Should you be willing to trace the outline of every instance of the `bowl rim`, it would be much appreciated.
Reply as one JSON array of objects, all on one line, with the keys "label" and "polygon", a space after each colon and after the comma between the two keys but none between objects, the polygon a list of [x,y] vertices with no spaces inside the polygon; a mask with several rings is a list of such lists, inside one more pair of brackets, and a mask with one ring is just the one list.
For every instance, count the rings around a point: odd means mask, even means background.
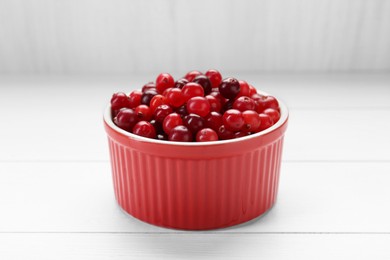
[{"label": "bowl rim", "polygon": [[[192,147],[211,146],[227,144],[240,142],[248,140],[257,138],[265,135],[276,130],[282,126],[288,119],[289,113],[288,109],[284,102],[277,98],[279,103],[280,113],[280,117],[278,121],[273,125],[269,128],[257,133],[235,139],[221,140],[205,142],[186,142],[170,141],[160,140],[139,136],[124,130],[115,125],[112,119],[111,114],[111,104],[109,103],[105,109],[104,114],[104,121],[110,128],[116,132],[129,138],[135,141],[140,141],[149,143],[166,145],[177,146],[185,146]],[[257,91],[259,94],[266,95],[270,95],[266,93]]]}]

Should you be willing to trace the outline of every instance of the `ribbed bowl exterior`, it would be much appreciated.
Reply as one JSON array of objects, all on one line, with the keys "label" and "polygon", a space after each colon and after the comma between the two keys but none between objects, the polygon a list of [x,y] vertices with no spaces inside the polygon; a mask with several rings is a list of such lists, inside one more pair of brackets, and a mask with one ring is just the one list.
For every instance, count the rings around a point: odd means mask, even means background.
[{"label": "ribbed bowl exterior", "polygon": [[115,196],[118,203],[126,212],[143,221],[159,226],[190,230],[202,230],[226,227],[242,223],[257,217],[272,207],[276,200],[279,180],[284,133],[287,126],[287,117],[285,122],[276,129],[266,134],[241,141],[207,146],[185,146],[147,142],[126,136],[118,132],[105,122],[105,127],[108,135]]}]

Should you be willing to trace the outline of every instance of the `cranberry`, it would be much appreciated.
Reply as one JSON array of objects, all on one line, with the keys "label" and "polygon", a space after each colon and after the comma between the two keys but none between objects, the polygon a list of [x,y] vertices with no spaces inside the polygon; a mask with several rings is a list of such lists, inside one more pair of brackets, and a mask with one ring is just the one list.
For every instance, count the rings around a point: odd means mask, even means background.
[{"label": "cranberry", "polygon": [[242,112],[248,110],[254,110],[255,108],[255,101],[252,99],[246,96],[241,96],[235,100],[233,104],[233,108],[238,110]]},{"label": "cranberry", "polygon": [[193,82],[189,82],[191,83],[187,83],[183,88],[182,91],[184,98],[185,102],[189,100],[190,98],[198,96],[204,96],[204,91],[201,85],[197,83]]},{"label": "cranberry", "polygon": [[188,113],[193,113],[203,117],[207,116],[210,112],[210,105],[208,101],[205,97],[191,97],[193,98],[189,99],[186,106]]},{"label": "cranberry", "polygon": [[222,96],[228,99],[233,99],[237,96],[240,91],[240,85],[237,79],[233,78],[227,78],[223,80],[219,86],[219,90]]},{"label": "cranberry", "polygon": [[156,95],[159,94],[154,90],[148,90],[142,94],[141,100],[141,104],[143,104],[149,106],[150,104],[151,99]]},{"label": "cranberry", "polygon": [[265,100],[266,97],[263,95],[255,93],[250,97],[255,101],[256,107],[255,109],[257,113],[260,113],[266,109],[266,105]]},{"label": "cranberry", "polygon": [[162,125],[163,125],[163,129],[165,133],[169,135],[169,134],[173,128],[179,125],[183,125],[183,121],[179,114],[175,113],[172,113],[165,117],[165,118]]},{"label": "cranberry", "polygon": [[182,92],[181,89],[177,88],[172,88],[168,90],[166,96],[168,104],[175,108],[182,106],[185,102],[185,100]]},{"label": "cranberry", "polygon": [[249,110],[242,112],[242,115],[245,123],[243,129],[248,132],[258,132],[261,122],[261,120],[258,113],[254,111],[250,110]]},{"label": "cranberry", "polygon": [[202,75],[202,73],[198,71],[194,70],[195,71],[191,71],[186,74],[184,78],[188,80],[189,82],[193,81],[193,78],[194,80],[196,76]]},{"label": "cranberry", "polygon": [[275,123],[279,120],[280,116],[280,114],[276,109],[270,108],[268,108],[264,110],[263,113],[269,115],[271,118],[273,122],[274,123]]},{"label": "cranberry", "polygon": [[146,92],[148,90],[152,90],[156,91],[156,87],[155,83],[151,82],[147,83],[142,87],[142,92]]},{"label": "cranberry", "polygon": [[152,111],[153,114],[155,110],[158,106],[165,104],[167,104],[167,98],[165,96],[158,94],[156,95],[151,99],[150,104],[149,106]]},{"label": "cranberry", "polygon": [[210,128],[216,131],[220,130],[219,129],[223,124],[222,116],[220,113],[212,111],[205,119],[205,123],[206,127]]},{"label": "cranberry", "polygon": [[129,100],[130,108],[134,108],[140,105],[141,104],[142,92],[138,90],[135,90],[131,92],[129,96]]},{"label": "cranberry", "polygon": [[156,138],[156,133],[155,129],[151,123],[146,121],[140,121],[134,126],[133,130],[133,134],[149,138]]},{"label": "cranberry", "polygon": [[203,75],[198,75],[200,76],[194,77],[196,78],[192,81],[199,84],[203,87],[204,91],[205,96],[206,95],[210,94],[210,93],[212,89],[211,82],[209,78],[207,76]]},{"label": "cranberry", "polygon": [[208,95],[204,97],[208,100],[208,101],[210,105],[210,110],[212,111],[219,112],[221,109],[221,105],[220,100],[215,97],[211,95]]},{"label": "cranberry", "polygon": [[161,94],[162,93],[168,88],[172,88],[173,87],[175,82],[174,81],[173,77],[170,74],[166,73],[160,73],[156,79],[156,86],[157,92]]},{"label": "cranberry", "polygon": [[150,121],[152,118],[152,114],[153,116],[151,109],[146,105],[140,105],[135,108],[135,112],[137,115],[139,120],[142,121]]},{"label": "cranberry", "polygon": [[235,133],[234,134],[234,138],[238,138],[250,135],[251,133],[250,132],[240,131]]},{"label": "cranberry", "polygon": [[221,83],[222,79],[222,77],[219,71],[211,69],[204,74],[210,79],[212,87],[213,88],[218,88],[220,83]]},{"label": "cranberry", "polygon": [[261,122],[260,126],[258,130],[261,131],[266,129],[272,126],[273,124],[273,122],[270,116],[266,114],[261,113],[260,115],[259,113],[259,117],[261,121]]},{"label": "cranberry", "polygon": [[163,130],[162,123],[159,122],[153,119],[153,120],[150,121],[150,122],[153,126],[155,128],[156,132],[158,135],[161,134],[165,134]]},{"label": "cranberry", "polygon": [[239,80],[240,90],[239,94],[238,95],[239,97],[244,96],[250,97],[250,89],[249,84],[245,81]]},{"label": "cranberry", "polygon": [[170,141],[189,142],[193,140],[192,134],[187,127],[183,126],[184,125],[180,125],[175,127],[170,131],[170,133],[168,139]]},{"label": "cranberry", "polygon": [[136,113],[133,109],[127,108],[123,109],[122,108],[114,119],[114,123],[119,127],[124,130],[131,132],[134,126],[138,121],[138,118]]},{"label": "cranberry", "polygon": [[157,121],[162,123],[166,116],[167,116],[173,112],[173,110],[170,106],[166,105],[161,105],[157,107],[154,112],[154,119]]},{"label": "cranberry", "polygon": [[224,105],[223,104],[222,111],[223,113],[228,110],[233,108],[233,106],[234,100],[227,100]]},{"label": "cranberry", "polygon": [[183,122],[186,127],[193,133],[197,133],[200,129],[204,128],[205,124],[205,120],[200,116],[196,114],[190,114],[186,116],[185,115]]},{"label": "cranberry", "polygon": [[186,105],[184,105],[180,106],[180,107],[176,109],[176,113],[178,113],[182,118],[188,114],[186,107]]},{"label": "cranberry", "polygon": [[130,103],[129,98],[126,94],[122,92],[114,93],[111,99],[111,107],[113,111],[116,110],[118,110],[122,108],[130,108]]},{"label": "cranberry", "polygon": [[250,97],[255,94],[257,94],[257,92],[256,88],[251,85],[249,85],[249,97]]},{"label": "cranberry", "polygon": [[272,108],[278,110],[279,108],[279,104],[276,98],[272,96],[266,96],[264,100],[265,104],[265,107],[268,108]]},{"label": "cranberry", "polygon": [[209,94],[212,96],[216,98],[220,101],[221,106],[223,106],[227,101],[227,99],[225,98],[220,94],[218,89],[215,91],[213,91]]},{"label": "cranberry", "polygon": [[228,130],[233,131],[240,131],[243,127],[245,122],[241,112],[239,110],[233,109],[228,109],[223,115],[223,123]]},{"label": "cranberry", "polygon": [[190,82],[186,79],[184,78],[181,79],[177,80],[174,85],[174,88],[177,88],[182,89],[184,86],[185,85]]},{"label": "cranberry", "polygon": [[232,139],[235,137],[235,133],[234,132],[229,130],[223,125],[218,129],[217,133],[219,138],[219,139],[223,140]]},{"label": "cranberry", "polygon": [[196,137],[196,141],[201,142],[213,141],[217,141],[218,140],[218,136],[216,132],[212,129],[208,128],[204,128],[197,132]]}]

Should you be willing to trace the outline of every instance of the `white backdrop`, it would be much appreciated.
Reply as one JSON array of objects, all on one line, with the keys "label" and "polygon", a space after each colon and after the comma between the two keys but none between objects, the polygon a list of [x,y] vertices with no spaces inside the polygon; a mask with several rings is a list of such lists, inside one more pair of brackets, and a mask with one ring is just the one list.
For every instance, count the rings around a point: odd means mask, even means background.
[{"label": "white backdrop", "polygon": [[175,0],[0,0],[0,73],[78,74],[91,73],[126,73],[170,71],[185,71],[189,69],[206,69],[212,67],[228,71],[390,71],[390,0],[265,0],[261,1],[239,0],[199,0],[195,1]]}]

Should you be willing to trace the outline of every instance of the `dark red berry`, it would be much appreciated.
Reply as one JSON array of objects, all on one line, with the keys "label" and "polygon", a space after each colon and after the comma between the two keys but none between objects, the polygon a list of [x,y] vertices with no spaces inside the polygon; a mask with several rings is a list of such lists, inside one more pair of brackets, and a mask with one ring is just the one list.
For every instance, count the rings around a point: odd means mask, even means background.
[{"label": "dark red berry", "polygon": [[234,100],[227,100],[223,106],[221,110],[222,114],[223,113],[228,110],[233,108],[233,106]]},{"label": "dark red berry", "polygon": [[146,121],[140,121],[134,126],[133,130],[133,134],[149,138],[156,138],[156,133],[155,129],[151,123]]},{"label": "dark red berry", "polygon": [[174,83],[175,83],[174,79],[170,74],[166,73],[160,73],[156,79],[156,88],[158,93],[162,94],[167,88],[171,88],[174,87]]},{"label": "dark red berry", "polygon": [[154,119],[157,121],[162,123],[166,116],[167,116],[173,112],[173,109],[168,105],[159,105],[155,110],[153,114],[154,114]]},{"label": "dark red berry", "polygon": [[174,88],[177,88],[182,89],[184,86],[185,85],[190,82],[186,79],[184,78],[181,79],[177,80],[174,85]]},{"label": "dark red berry", "polygon": [[129,98],[126,94],[122,92],[114,93],[111,99],[111,107],[113,111],[116,110],[118,110],[122,108],[130,108],[130,103]]},{"label": "dark red berry", "polygon": [[234,101],[233,105],[233,109],[236,109],[242,112],[248,110],[255,110],[255,101],[252,99],[246,96],[241,96]]},{"label": "dark red berry", "polygon": [[225,98],[220,94],[218,89],[215,91],[213,91],[209,94],[212,96],[213,96],[219,100],[222,107],[227,101],[227,99]]},{"label": "dark red berry", "polygon": [[152,124],[156,131],[157,135],[161,134],[165,134],[163,130],[162,123],[159,122],[153,119],[153,120],[150,121],[151,125]]},{"label": "dark red berry", "polygon": [[216,133],[223,124],[222,116],[220,113],[212,111],[205,119],[205,124],[207,128],[210,128],[216,131]]},{"label": "dark red berry", "polygon": [[182,93],[184,97],[185,102],[189,100],[190,98],[198,96],[204,97],[204,92],[203,87],[199,84],[194,82],[190,82],[185,85],[182,90]]},{"label": "dark red berry", "polygon": [[152,118],[152,114],[153,116],[151,109],[146,105],[140,105],[135,108],[135,111],[137,115],[139,120],[142,121],[150,121]]},{"label": "dark red berry", "polygon": [[207,95],[211,93],[212,88],[210,79],[206,76],[204,75],[200,75],[196,77],[194,77],[196,78],[192,81],[199,84],[203,87],[204,91],[204,95]]},{"label": "dark red berry", "polygon": [[184,78],[188,80],[189,82],[193,81],[193,78],[194,80],[196,76],[202,75],[202,73],[198,71],[194,70],[195,71],[191,71],[186,74]]},{"label": "dark red berry", "polygon": [[196,141],[201,142],[213,141],[217,141],[218,140],[218,136],[216,132],[212,129],[208,128],[204,128],[197,132],[196,137]]},{"label": "dark red berry", "polygon": [[251,134],[250,132],[240,131],[238,133],[237,131],[234,135],[235,137],[233,138],[238,138],[247,136]]},{"label": "dark red berry", "polygon": [[142,92],[146,92],[148,90],[152,90],[156,91],[156,87],[155,83],[151,82],[147,83],[142,87]]},{"label": "dark red berry", "polygon": [[162,125],[163,125],[163,129],[166,134],[169,135],[172,129],[177,126],[179,125],[183,125],[183,121],[179,114],[176,113],[172,113],[165,117],[165,118]]},{"label": "dark red berry", "polygon": [[186,105],[183,105],[181,106],[174,111],[179,114],[183,119],[188,113],[186,107]]},{"label": "dark red berry", "polygon": [[196,133],[201,129],[205,127],[205,120],[200,116],[196,114],[188,114],[190,115],[186,115],[183,120],[183,124],[193,133]]},{"label": "dark red berry", "polygon": [[208,101],[210,105],[210,109],[211,111],[220,112],[221,108],[221,105],[220,100],[215,97],[211,95],[208,95],[204,97],[208,100]]},{"label": "dark red berry", "polygon": [[222,79],[222,77],[219,71],[211,69],[204,74],[210,79],[212,87],[213,88],[218,88],[220,83],[221,83]]},{"label": "dark red berry", "polygon": [[122,129],[127,131],[131,132],[134,126],[138,121],[138,118],[136,112],[132,109],[128,108],[124,108],[126,109],[121,109],[117,115],[113,120],[116,125]]},{"label": "dark red berry", "polygon": [[243,127],[245,122],[241,112],[239,110],[233,109],[228,109],[223,115],[223,123],[228,130],[233,131],[240,131]]},{"label": "dark red berry", "polygon": [[280,112],[279,114],[278,110],[272,108],[268,108],[264,110],[263,113],[269,115],[271,118],[273,122],[274,123],[275,123],[279,120],[280,116]]},{"label": "dark red berry", "polygon": [[217,133],[220,140],[224,140],[233,139],[235,137],[235,133],[234,132],[229,130],[223,125],[218,129]]},{"label": "dark red berry", "polygon": [[129,96],[129,100],[130,108],[134,108],[140,105],[141,104],[142,92],[138,90],[135,90],[131,92]]},{"label": "dark red berry", "polygon": [[175,108],[182,106],[185,102],[185,98],[184,97],[181,89],[177,88],[172,88],[168,90],[166,96],[168,104]]},{"label": "dark red berry", "polygon": [[262,131],[272,126],[273,124],[273,122],[270,116],[266,114],[261,113],[260,115],[259,113],[259,119],[260,117],[261,123],[259,129],[259,131]]},{"label": "dark red berry", "polygon": [[210,112],[210,105],[208,101],[205,97],[200,97],[196,96],[198,97],[193,97],[187,101],[187,105],[186,106],[188,113],[193,113],[203,117],[207,116]]},{"label": "dark red berry", "polygon": [[233,78],[227,78],[223,80],[219,86],[219,90],[222,96],[228,99],[233,99],[237,96],[240,91],[240,85],[237,79]]},{"label": "dark red berry", "polygon": [[143,104],[149,106],[150,104],[151,99],[156,95],[157,95],[157,92],[154,90],[149,90],[145,91],[142,95],[141,100],[141,104]]},{"label": "dark red berry", "polygon": [[170,141],[189,142],[193,140],[192,134],[187,127],[183,126],[184,125],[180,125],[178,126],[177,126],[171,130],[168,139]]},{"label": "dark red berry", "polygon": [[261,125],[261,120],[258,113],[254,111],[250,110],[249,110],[242,112],[242,115],[245,123],[243,129],[245,131],[254,133],[259,131],[260,123]]}]

